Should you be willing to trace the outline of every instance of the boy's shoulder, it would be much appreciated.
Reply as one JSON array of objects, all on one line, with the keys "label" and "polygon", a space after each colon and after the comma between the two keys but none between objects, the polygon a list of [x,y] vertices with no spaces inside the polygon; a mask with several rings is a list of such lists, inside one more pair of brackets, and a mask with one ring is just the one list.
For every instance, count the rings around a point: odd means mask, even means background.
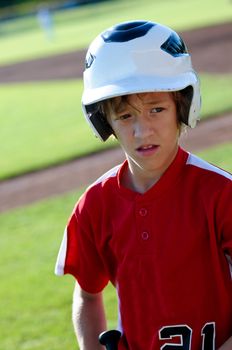
[{"label": "boy's shoulder", "polygon": [[100,184],[103,185],[108,181],[106,180],[117,178],[117,175],[119,171],[122,166],[122,164],[119,164],[107,171],[102,175],[87,188],[87,191],[91,189]]},{"label": "boy's shoulder", "polygon": [[191,166],[192,170],[199,173],[204,173],[210,177],[217,179],[225,180],[227,182],[228,180],[232,181],[232,174],[222,169],[217,166],[212,164],[193,154],[189,153],[186,163],[186,166]]},{"label": "boy's shoulder", "polygon": [[93,203],[97,204],[96,203],[100,204],[101,200],[103,200],[107,198],[111,198],[117,189],[118,179],[118,174],[123,165],[124,164],[120,164],[116,166],[107,171],[91,184],[89,185],[80,198],[77,204],[79,205],[82,203],[86,205],[88,205],[90,202],[92,207]]}]

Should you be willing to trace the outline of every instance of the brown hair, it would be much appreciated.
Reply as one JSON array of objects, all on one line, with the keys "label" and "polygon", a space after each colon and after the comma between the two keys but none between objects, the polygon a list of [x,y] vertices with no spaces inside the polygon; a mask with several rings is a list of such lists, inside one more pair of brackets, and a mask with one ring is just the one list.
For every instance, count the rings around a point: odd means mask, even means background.
[{"label": "brown hair", "polygon": [[188,120],[189,112],[192,100],[193,94],[193,90],[192,86],[189,86],[185,88],[185,89],[177,91],[172,92],[176,106],[178,122],[181,128],[183,125],[188,125]]},{"label": "brown hair", "polygon": [[[185,88],[186,89],[170,92],[173,96],[174,101],[176,105],[177,115],[177,121],[180,132],[188,125],[188,117],[193,95],[193,90],[192,86],[189,86]],[[123,96],[113,98],[102,101],[100,107],[106,119],[107,121],[109,117],[109,116],[117,112],[117,109],[121,103],[126,103],[127,101],[127,95],[123,95]]]}]

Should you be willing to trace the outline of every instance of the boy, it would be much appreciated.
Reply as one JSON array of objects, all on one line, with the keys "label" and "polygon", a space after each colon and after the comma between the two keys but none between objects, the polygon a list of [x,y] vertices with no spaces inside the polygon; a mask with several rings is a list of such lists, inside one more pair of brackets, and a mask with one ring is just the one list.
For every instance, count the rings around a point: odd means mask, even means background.
[{"label": "boy", "polygon": [[178,142],[183,124],[194,128],[199,117],[201,100],[198,77],[192,68],[190,56],[184,43],[177,33],[165,26],[148,21],[132,21],[117,25],[100,34],[91,44],[87,53],[84,76],[83,111],[88,122],[98,137],[104,141],[112,134],[117,138],[125,153],[125,162],[109,171],[88,188],[77,204],[68,223],[57,261],[56,274],[70,273],[77,279],[73,302],[73,323],[81,350],[100,349],[98,334],[107,328],[101,292],[110,280],[116,288],[119,305],[119,327],[122,333],[118,349],[149,350],[232,350],[232,287],[230,271],[230,261],[232,254],[232,176],[180,148]]}]

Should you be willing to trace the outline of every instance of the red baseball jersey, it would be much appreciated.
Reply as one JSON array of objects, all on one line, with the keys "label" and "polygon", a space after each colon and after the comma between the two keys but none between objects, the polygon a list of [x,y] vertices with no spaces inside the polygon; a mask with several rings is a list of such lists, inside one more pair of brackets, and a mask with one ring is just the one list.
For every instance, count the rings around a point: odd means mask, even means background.
[{"label": "red baseball jersey", "polygon": [[57,260],[56,273],[60,275],[68,273],[72,274],[84,290],[90,293],[100,292],[110,280],[117,289],[120,314],[120,327],[123,334],[118,349],[146,350],[214,350],[232,335],[232,285],[230,269],[230,261],[232,257],[232,175],[179,148],[176,158],[156,184],[143,195],[122,187],[120,179],[128,165],[126,161],[107,173],[87,189],[77,204],[68,223]]}]

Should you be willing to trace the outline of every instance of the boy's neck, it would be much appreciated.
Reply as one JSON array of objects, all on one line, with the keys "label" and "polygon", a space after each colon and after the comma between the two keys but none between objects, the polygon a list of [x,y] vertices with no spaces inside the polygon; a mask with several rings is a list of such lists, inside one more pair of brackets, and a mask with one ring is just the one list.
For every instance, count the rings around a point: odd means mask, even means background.
[{"label": "boy's neck", "polygon": [[146,177],[141,174],[135,174],[128,166],[124,173],[122,177],[122,185],[127,188],[138,193],[142,194],[146,192],[157,183],[161,176],[162,175],[158,174],[155,177],[153,173],[151,177]]}]

